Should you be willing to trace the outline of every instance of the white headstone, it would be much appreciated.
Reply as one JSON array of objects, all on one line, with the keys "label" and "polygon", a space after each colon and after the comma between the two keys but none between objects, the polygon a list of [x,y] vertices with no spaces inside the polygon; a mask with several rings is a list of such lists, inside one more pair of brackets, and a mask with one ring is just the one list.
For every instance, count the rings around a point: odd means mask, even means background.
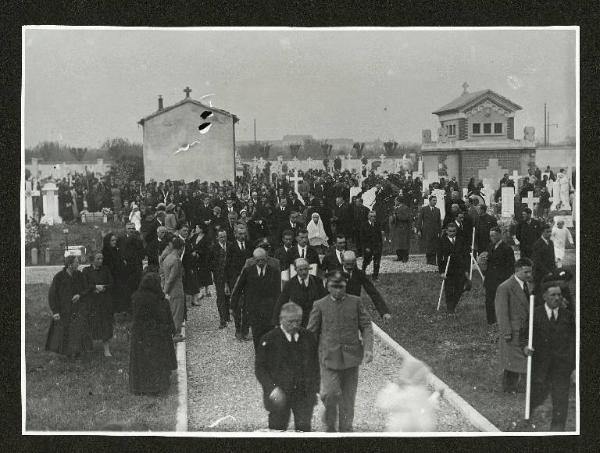
[{"label": "white headstone", "polygon": [[352,200],[352,198],[361,192],[361,187],[355,186],[354,186],[350,188],[350,200]]},{"label": "white headstone", "polygon": [[57,193],[58,189],[54,183],[50,181],[45,184],[42,188],[44,217],[51,223],[62,223],[62,220],[59,215],[59,206]]},{"label": "white headstone", "polygon": [[367,207],[370,210],[372,210],[376,200],[376,192],[377,188],[376,187],[372,187],[372,188],[365,192],[362,196],[363,201],[363,205]]},{"label": "white headstone", "polygon": [[491,180],[487,178],[486,178],[482,180],[483,184],[483,193],[481,194],[484,199],[486,206],[490,206],[492,199],[493,201],[494,192],[494,188],[493,184]]},{"label": "white headstone", "polygon": [[539,197],[535,197],[533,196],[534,192],[533,191],[529,191],[527,197],[521,200],[522,202],[527,204],[528,208],[532,210],[533,211],[535,206],[539,201]]},{"label": "white headstone", "polygon": [[445,206],[445,191],[442,189],[434,189],[431,194],[431,195],[436,196],[437,200],[436,206],[440,211],[440,217],[442,223],[446,215]]},{"label": "white headstone", "polygon": [[510,218],[514,216],[514,203],[515,189],[512,187],[503,187],[501,190],[502,203],[501,204],[501,217],[506,218]]},{"label": "white headstone", "polygon": [[508,179],[513,180],[515,188],[515,191],[518,187],[518,184],[520,176],[519,175],[517,170],[514,170],[511,176],[508,177]]}]

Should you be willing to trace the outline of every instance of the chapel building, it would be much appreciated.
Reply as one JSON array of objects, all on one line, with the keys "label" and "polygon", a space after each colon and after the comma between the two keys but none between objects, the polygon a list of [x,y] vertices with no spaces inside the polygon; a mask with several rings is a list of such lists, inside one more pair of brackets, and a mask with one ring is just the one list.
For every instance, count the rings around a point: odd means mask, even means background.
[{"label": "chapel building", "polygon": [[235,124],[240,120],[234,114],[193,99],[189,96],[192,90],[187,87],[184,91],[185,99],[164,108],[162,95],[158,99],[158,109],[138,122],[143,128],[143,150],[145,183],[151,180],[158,182],[168,180],[183,180],[187,183],[196,180],[212,182],[226,180],[235,181]]}]

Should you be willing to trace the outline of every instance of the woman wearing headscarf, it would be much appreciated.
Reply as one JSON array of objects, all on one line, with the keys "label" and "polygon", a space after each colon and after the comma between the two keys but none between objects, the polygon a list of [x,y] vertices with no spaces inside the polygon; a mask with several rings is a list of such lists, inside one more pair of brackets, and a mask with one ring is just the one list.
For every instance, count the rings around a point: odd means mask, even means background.
[{"label": "woman wearing headscarf", "polygon": [[96,252],[93,257],[92,264],[82,271],[90,291],[90,313],[89,317],[90,331],[93,340],[99,340],[103,341],[104,357],[112,357],[109,346],[109,342],[113,335],[113,313],[111,293],[113,283],[113,279],[109,268],[103,264],[103,256],[102,252]]},{"label": "woman wearing headscarf", "polygon": [[185,300],[185,296],[182,279],[183,275],[183,267],[181,261],[181,254],[184,247],[184,241],[179,237],[174,237],[170,244],[167,248],[168,252],[162,259],[161,264],[162,271],[161,282],[164,294],[169,303],[172,315],[176,333],[172,341],[183,341],[184,338],[181,332],[184,316]]},{"label": "woman wearing headscarf", "polygon": [[169,388],[171,371],[177,369],[177,362],[172,337],[175,331],[169,307],[161,288],[160,278],[156,273],[150,272],[143,276],[138,289],[132,296],[132,305],[133,319],[131,330],[129,379],[130,391],[135,394],[157,394],[165,391]]},{"label": "woman wearing headscarf", "polygon": [[88,297],[89,288],[83,275],[78,269],[79,263],[78,256],[66,256],[64,268],[55,275],[51,284],[48,295],[48,300],[52,315],[52,321],[49,330],[45,350],[67,355],[71,357],[78,356],[83,352],[92,349],[92,343],[88,325],[89,307],[89,301]]},{"label": "woman wearing headscarf", "polygon": [[113,280],[113,284],[109,291],[112,301],[112,307],[113,313],[120,313],[126,311],[129,304],[129,291],[127,285],[127,278],[126,265],[119,250],[117,237],[113,232],[108,232],[103,240],[103,247],[102,251],[103,259],[103,265],[109,269]]},{"label": "woman wearing headscarf", "polygon": [[323,223],[318,212],[313,212],[311,216],[311,220],[307,225],[309,244],[314,247],[326,247],[328,243],[328,237],[325,232]]}]

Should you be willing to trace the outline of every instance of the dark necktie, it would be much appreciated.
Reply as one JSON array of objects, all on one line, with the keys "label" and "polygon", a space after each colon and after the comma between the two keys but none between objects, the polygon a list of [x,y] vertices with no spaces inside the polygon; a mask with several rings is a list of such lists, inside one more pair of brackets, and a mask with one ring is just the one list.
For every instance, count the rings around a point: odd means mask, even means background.
[{"label": "dark necktie", "polygon": [[241,250],[244,251],[245,249],[244,243],[243,242],[239,243],[241,244]]},{"label": "dark necktie", "polygon": [[557,322],[557,315],[556,317],[555,312],[553,309],[551,312],[551,321],[555,323]]},{"label": "dark necktie", "polygon": [[304,258],[305,256],[304,249],[302,249],[301,258]]},{"label": "dark necktie", "polygon": [[529,289],[527,283],[528,282],[524,282],[523,286],[523,290],[527,298],[528,300],[530,296],[530,294]]}]

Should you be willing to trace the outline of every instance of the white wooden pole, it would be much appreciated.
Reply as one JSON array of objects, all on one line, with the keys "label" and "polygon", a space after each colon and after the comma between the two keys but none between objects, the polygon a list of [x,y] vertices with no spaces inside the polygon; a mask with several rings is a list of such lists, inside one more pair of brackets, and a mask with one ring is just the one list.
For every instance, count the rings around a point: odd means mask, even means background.
[{"label": "white wooden pole", "polygon": [[447,274],[451,257],[449,254],[444,274],[446,278],[442,281],[442,285],[440,291],[440,293],[437,306],[437,311],[439,311],[441,303],[442,296],[446,279],[447,279]]},{"label": "white wooden pole", "polygon": [[475,231],[476,227],[474,226],[473,225],[472,235],[472,239],[470,256],[471,258],[470,263],[469,280],[472,280],[473,266],[474,257],[474,253]]},{"label": "white wooden pole", "polygon": [[[526,392],[525,417],[526,420],[529,420],[530,416],[531,396],[532,360],[532,356],[528,354],[527,361],[527,369]],[[533,332],[534,299],[534,295],[530,295],[529,320],[529,328],[528,347],[531,351],[532,348]]]}]

